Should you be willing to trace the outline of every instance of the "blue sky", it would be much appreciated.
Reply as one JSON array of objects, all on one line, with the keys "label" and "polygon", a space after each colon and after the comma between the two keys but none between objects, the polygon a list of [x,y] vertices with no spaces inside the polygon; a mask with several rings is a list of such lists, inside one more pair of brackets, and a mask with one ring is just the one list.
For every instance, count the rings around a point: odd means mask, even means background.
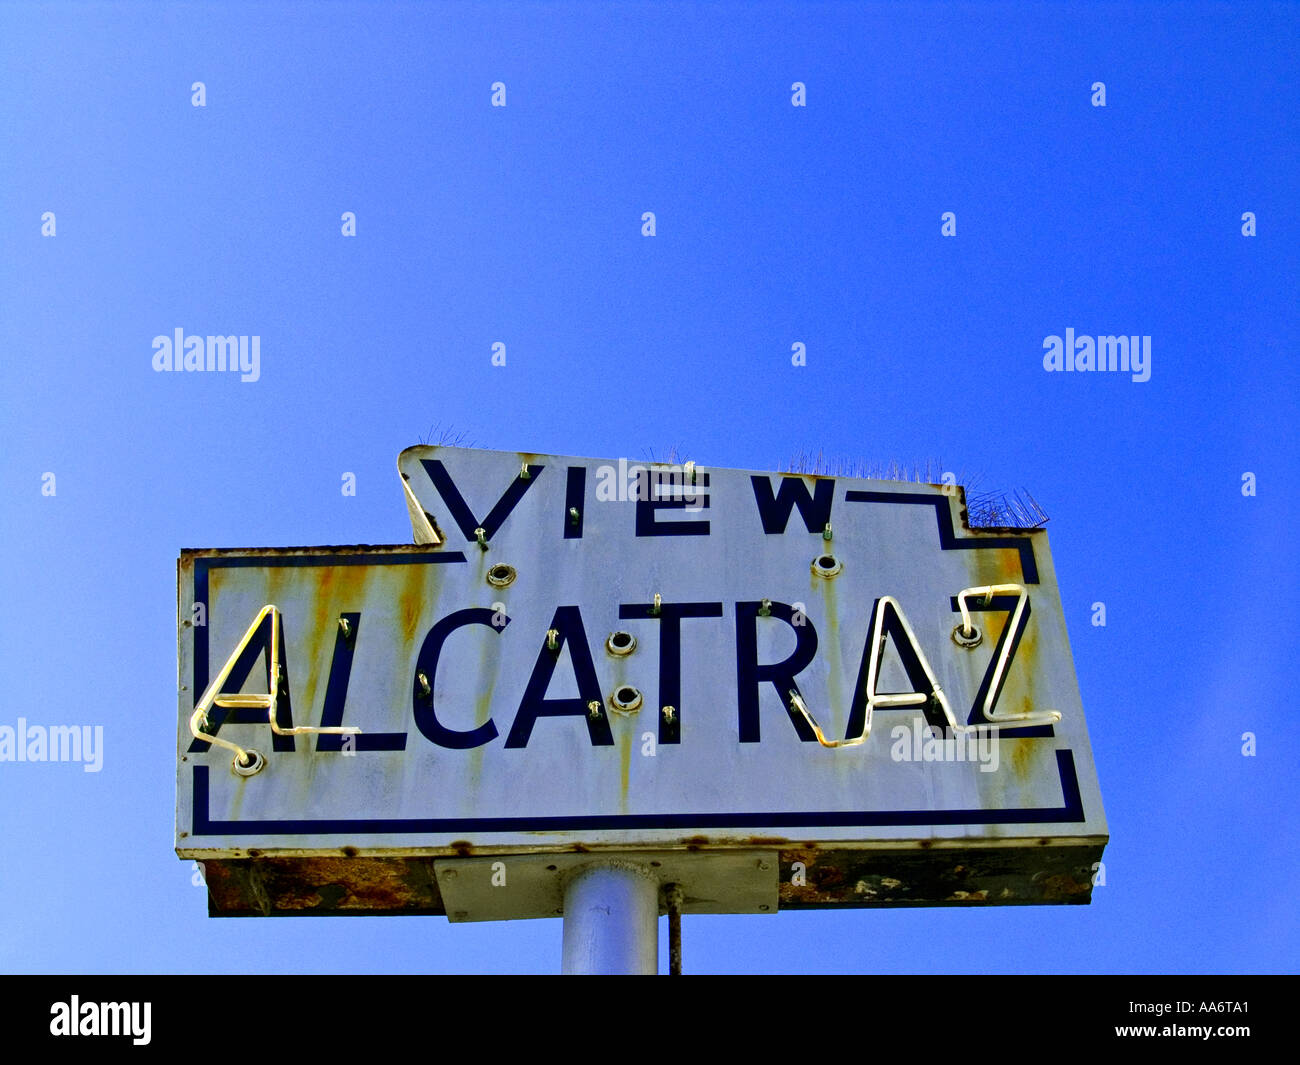
[{"label": "blue sky", "polygon": [[[66,764],[0,764],[0,968],[12,972],[246,972],[248,923],[207,919],[203,892],[173,852],[176,718],[175,562],[180,548],[410,541],[394,459],[440,425],[484,447],[637,460],[675,447],[704,465],[774,470],[802,449],[864,462],[933,462],[998,489],[1028,488],[1051,515],[1052,548],[1112,838],[1092,906],[825,912],[686,919],[686,967],[695,972],[1294,972],[1297,773],[1289,675],[1300,618],[1294,553],[1297,365],[1299,11],[1295,5],[427,4],[9,4],[0,9],[0,415],[3,419],[0,597],[0,719],[103,725],[103,771]],[[439,917],[258,921],[260,972],[554,972],[559,968],[559,920],[452,926]],[[260,378],[153,372],[152,339],[175,330],[261,336]],[[1151,376],[1045,372],[1043,340],[1066,332],[1151,336]],[[342,212],[356,212],[356,237],[341,235]],[[506,84],[507,106],[491,107],[492,83]],[[356,497],[340,494],[342,473],[356,473]]]}]

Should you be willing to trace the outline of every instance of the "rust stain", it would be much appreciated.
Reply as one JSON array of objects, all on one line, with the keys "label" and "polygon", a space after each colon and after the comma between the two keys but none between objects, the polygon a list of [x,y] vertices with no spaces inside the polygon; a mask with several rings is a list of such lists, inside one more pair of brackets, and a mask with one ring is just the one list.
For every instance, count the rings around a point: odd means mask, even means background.
[{"label": "rust stain", "polygon": [[[504,660],[498,642],[502,637],[501,631],[494,634],[482,633],[476,690],[474,728],[486,724],[492,715],[495,688],[500,675],[501,664]],[[465,767],[466,778],[472,793],[477,794],[481,782],[486,745],[480,745],[469,750]]]},{"label": "rust stain", "polygon": [[1088,895],[1091,889],[1091,880],[1081,883],[1067,874],[1055,874],[1043,878],[1039,881],[1045,898],[1050,899],[1066,899]]},{"label": "rust stain", "polygon": [[399,596],[399,622],[403,647],[411,647],[414,643],[418,623],[422,614],[424,585],[426,578],[436,579],[437,566],[410,566],[405,574]]},{"label": "rust stain", "polygon": [[632,744],[634,737],[634,720],[621,723],[618,736],[620,767],[620,812],[627,813],[629,790],[630,762]]},{"label": "rust stain", "polygon": [[[822,646],[826,648],[828,687],[828,710],[836,718],[825,723],[823,730],[830,729],[829,736],[839,739],[847,728],[850,703],[845,697],[843,689],[841,637],[836,589],[836,582],[844,576],[842,571],[837,577],[828,579],[816,577],[810,573],[810,579],[822,585],[821,591],[826,635]],[[836,764],[846,769],[851,768],[848,760],[838,760]]]},{"label": "rust stain", "polygon": [[[1091,898],[1091,865],[1101,848],[1083,847],[1048,852],[1018,847],[940,851],[923,856],[910,848],[871,853],[852,849],[818,853],[814,848],[793,848],[782,852],[777,893],[782,907],[846,906],[871,908],[904,905],[986,905],[1012,902],[1038,904],[1086,904]],[[355,847],[344,847],[339,854],[309,857],[259,857],[255,848],[247,858],[212,859],[204,862],[212,914],[249,916],[283,914],[444,913],[441,894],[433,874],[434,856],[360,856]],[[469,841],[458,841],[458,850],[464,855],[474,850]],[[563,849],[586,852],[587,848],[574,845]],[[694,836],[686,845],[708,837]]]},{"label": "rust stain", "polygon": [[1034,745],[1044,742],[1040,739],[1024,738],[1001,738],[1000,743],[1009,747],[1006,752],[1010,766],[1015,775],[1022,780],[1026,779],[1032,772],[1033,750]]}]

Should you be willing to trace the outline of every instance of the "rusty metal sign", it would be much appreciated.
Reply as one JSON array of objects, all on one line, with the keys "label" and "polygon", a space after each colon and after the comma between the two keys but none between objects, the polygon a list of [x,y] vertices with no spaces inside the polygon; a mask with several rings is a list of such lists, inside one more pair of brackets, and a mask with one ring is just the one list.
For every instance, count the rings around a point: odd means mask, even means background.
[{"label": "rusty metal sign", "polygon": [[712,854],[754,850],[776,856],[779,906],[1087,902],[1107,830],[1045,530],[969,529],[959,487],[417,446],[398,458],[415,545],[183,551],[179,563],[178,855],[205,861],[213,913],[447,912],[433,863],[451,857],[629,851]]}]

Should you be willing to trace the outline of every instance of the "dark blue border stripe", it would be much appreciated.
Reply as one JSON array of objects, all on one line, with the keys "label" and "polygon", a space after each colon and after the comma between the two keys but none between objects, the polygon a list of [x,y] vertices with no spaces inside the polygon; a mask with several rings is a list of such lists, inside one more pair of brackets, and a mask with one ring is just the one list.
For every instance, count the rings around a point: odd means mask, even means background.
[{"label": "dark blue border stripe", "polygon": [[191,711],[196,707],[206,688],[209,676],[209,654],[207,612],[210,608],[208,597],[209,590],[208,569],[206,565],[200,566],[196,561],[193,578],[193,601],[204,603],[205,625],[201,627],[191,625],[194,641],[194,645]]},{"label": "dark blue border stripe", "polygon": [[467,561],[462,551],[441,551],[437,552],[389,554],[385,553],[272,556],[195,557],[196,576],[200,564],[206,568],[238,568],[261,567],[265,568],[310,566],[445,563]]},{"label": "dark blue border stripe", "polygon": [[218,821],[209,819],[209,766],[196,764],[193,775],[193,836],[422,834],[451,833],[461,834],[548,831],[780,827],[791,828],[1007,824],[1083,823],[1085,819],[1072,751],[1059,749],[1056,753],[1064,804],[1057,808],[992,811],[987,810],[921,811],[831,811],[800,813],[690,814],[662,814],[550,817],[309,820]]},{"label": "dark blue border stripe", "polygon": [[958,537],[954,530],[948,497],[898,493],[848,490],[844,499],[849,502],[907,503],[932,506],[935,511],[941,550],[1015,549],[1019,552],[1024,584],[1039,584],[1037,565],[1030,536],[1012,538],[1008,537]]}]

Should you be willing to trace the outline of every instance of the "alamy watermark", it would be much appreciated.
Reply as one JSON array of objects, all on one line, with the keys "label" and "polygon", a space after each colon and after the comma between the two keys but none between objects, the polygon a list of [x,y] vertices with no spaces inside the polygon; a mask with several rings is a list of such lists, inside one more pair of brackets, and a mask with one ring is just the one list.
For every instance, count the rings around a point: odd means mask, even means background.
[{"label": "alamy watermark", "polygon": [[1000,761],[999,740],[997,732],[957,732],[949,737],[945,735],[946,730],[923,724],[918,716],[910,727],[901,723],[891,730],[890,758],[895,762],[978,762],[980,772],[989,773],[997,771]]},{"label": "alamy watermark", "polygon": [[671,463],[659,463],[648,466],[629,463],[626,458],[619,458],[617,467],[607,464],[596,467],[596,501],[677,501],[683,503],[683,509],[697,511],[708,506],[707,497],[708,475],[689,462],[683,465]]},{"label": "alamy watermark", "polygon": [[82,1002],[78,995],[71,995],[69,1001],[58,1001],[51,1004],[49,1032],[53,1036],[67,1036],[78,1037],[91,1036],[130,1037],[134,1045],[148,1045],[151,1040],[151,1002]]},{"label": "alamy watermark", "polygon": [[1151,375],[1151,336],[1076,336],[1073,328],[1067,328],[1065,336],[1049,335],[1043,339],[1043,369],[1048,372],[1076,372],[1101,371],[1131,373],[1133,382],[1147,382]]},{"label": "alamy watermark", "polygon": [[182,327],[177,327],[172,336],[160,335],[153,339],[152,367],[156,372],[181,371],[226,371],[239,372],[241,382],[256,382],[260,376],[260,336],[212,335],[205,336],[186,335]]},{"label": "alamy watermark", "polygon": [[103,726],[78,725],[54,726],[29,725],[26,718],[19,717],[16,726],[0,725],[0,762],[82,762],[84,772],[100,772],[103,761]]}]

